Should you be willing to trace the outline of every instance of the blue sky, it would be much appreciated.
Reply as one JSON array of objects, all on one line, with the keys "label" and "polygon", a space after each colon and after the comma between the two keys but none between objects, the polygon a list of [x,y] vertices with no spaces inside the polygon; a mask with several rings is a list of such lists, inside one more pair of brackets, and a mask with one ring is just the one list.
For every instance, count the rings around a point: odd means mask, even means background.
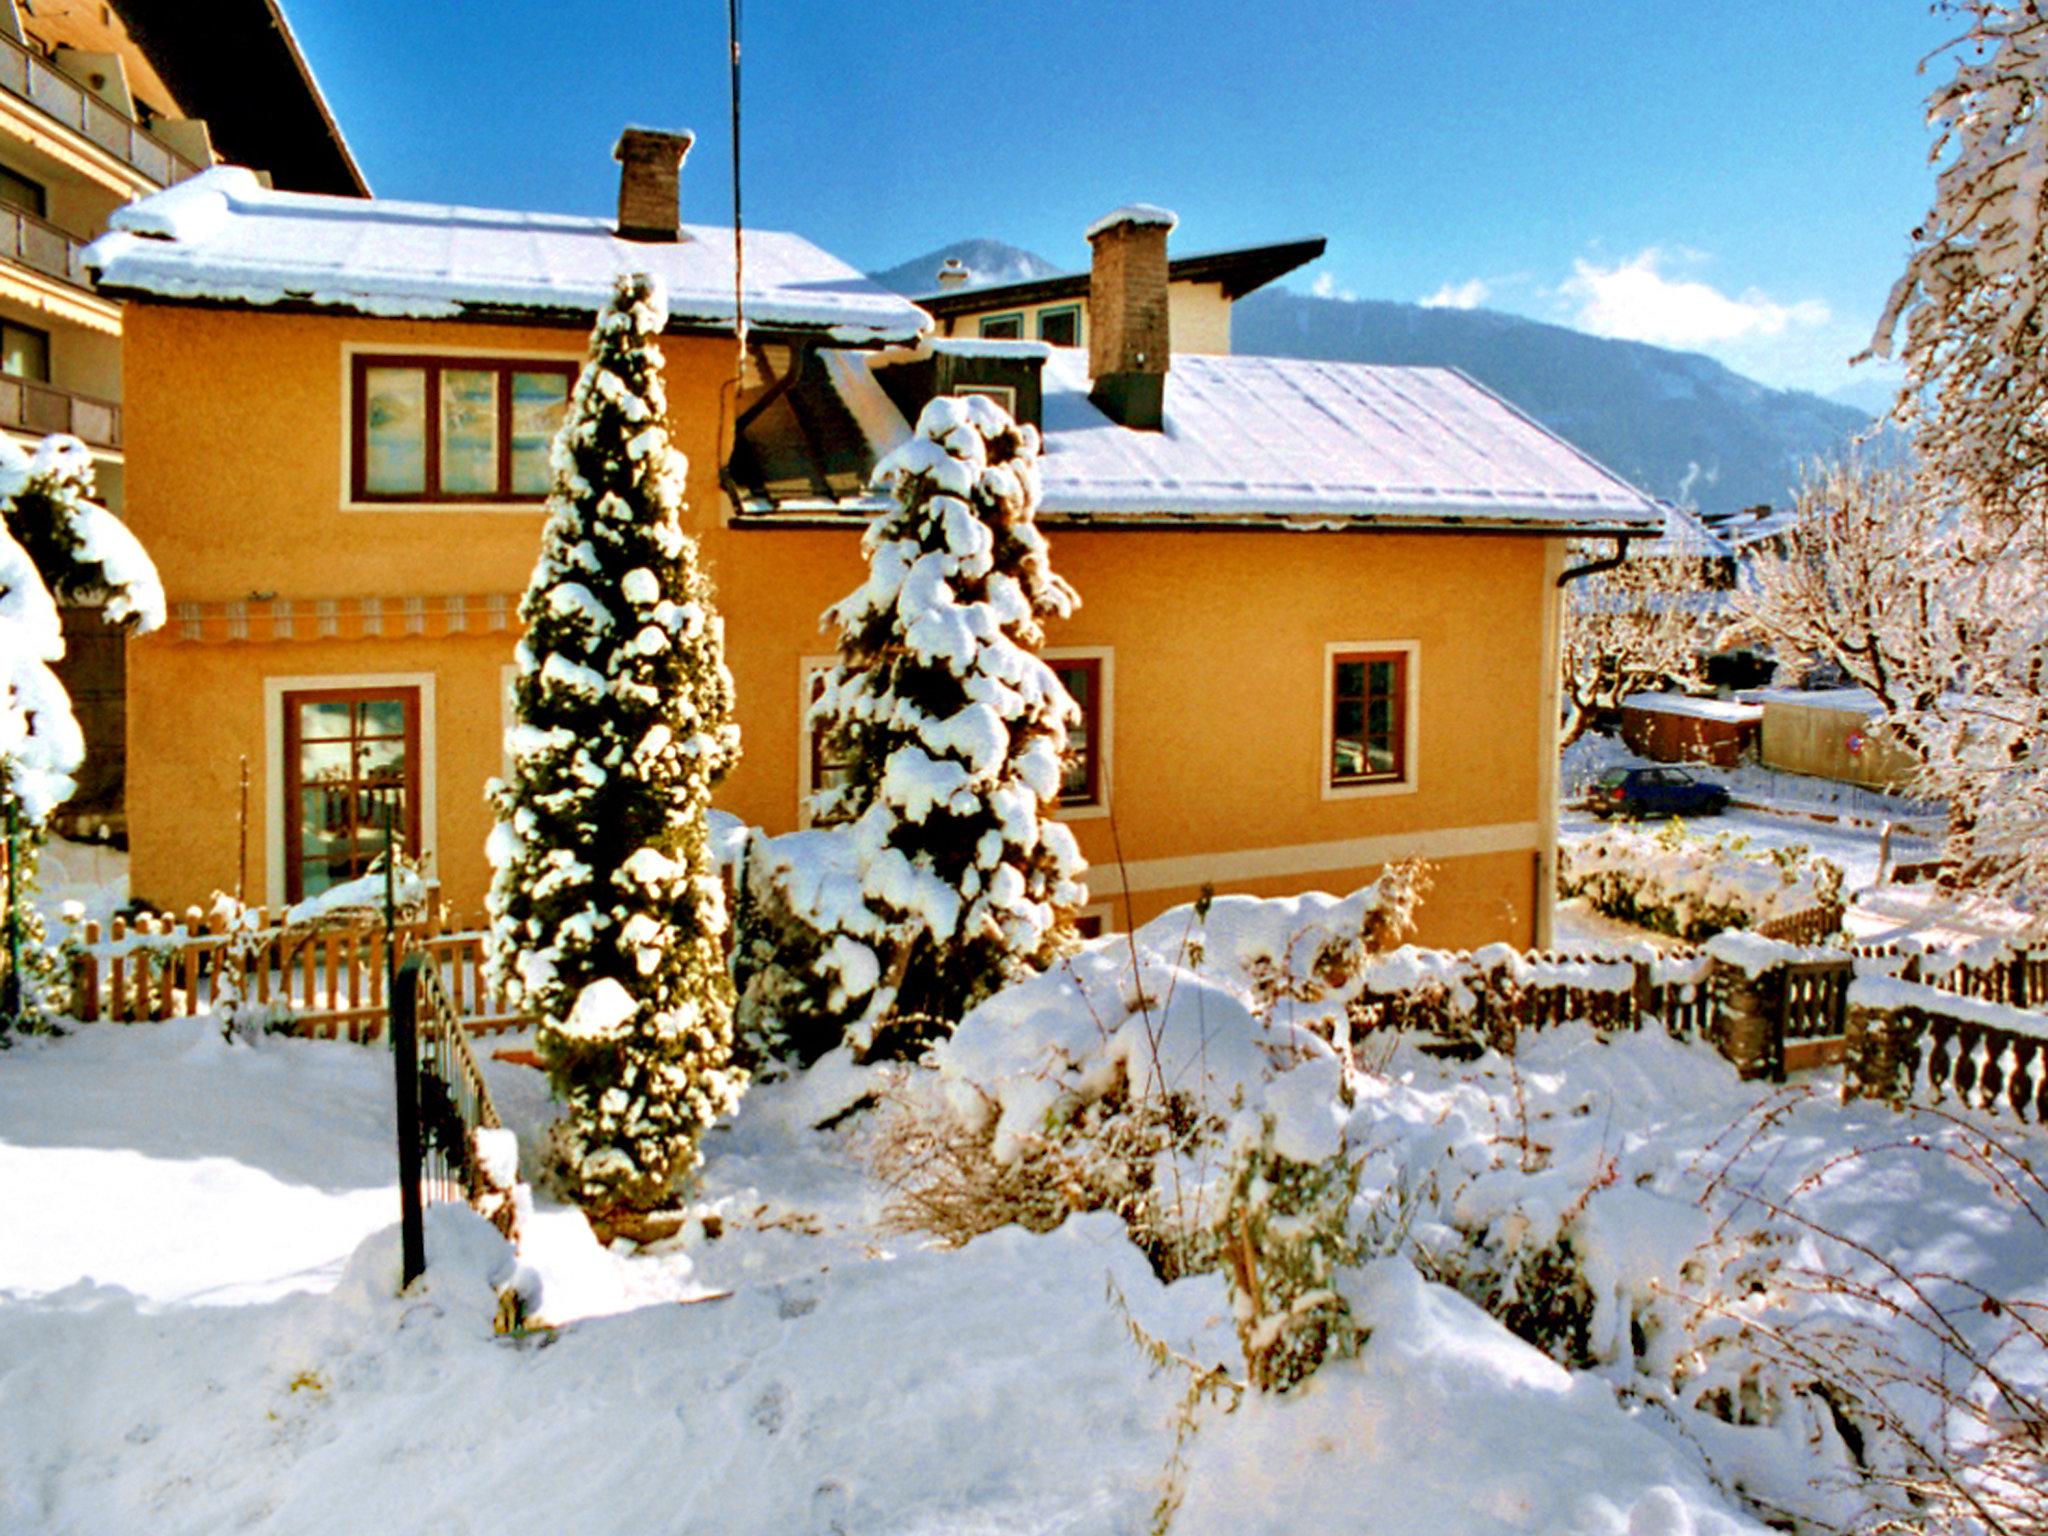
[{"label": "blue sky", "polygon": [[[1922,0],[1362,0],[1327,6],[1148,0],[752,1],[743,6],[746,218],[799,231],[865,269],[881,268],[961,236],[992,235],[1076,268],[1086,263],[1084,225],[1112,205],[1143,198],[1178,210],[1180,252],[1324,233],[1330,254],[1293,281],[1362,297],[1478,304],[1708,353],[1769,383],[1829,390],[1844,385],[1931,192],[1918,62],[1945,34]],[[609,152],[622,123],[694,128],[700,139],[685,173],[685,218],[724,223],[731,207],[723,7],[719,0],[287,0],[289,16],[378,194],[609,214],[616,188]]]}]

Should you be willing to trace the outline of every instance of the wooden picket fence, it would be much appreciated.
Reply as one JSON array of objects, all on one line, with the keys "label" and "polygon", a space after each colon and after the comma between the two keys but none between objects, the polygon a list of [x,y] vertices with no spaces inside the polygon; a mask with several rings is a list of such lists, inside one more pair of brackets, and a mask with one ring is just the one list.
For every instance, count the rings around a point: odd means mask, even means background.
[{"label": "wooden picket fence", "polygon": [[[367,1040],[381,1035],[387,1015],[387,938],[383,924],[371,922],[312,927],[270,923],[259,909],[253,929],[230,932],[222,922],[208,922],[195,910],[182,922],[144,915],[131,924],[117,917],[104,932],[98,923],[85,923],[69,947],[75,1015],[82,1019],[130,1022],[216,1014],[243,1002],[275,1011],[280,1028],[305,1036]],[[432,959],[441,988],[472,1035],[522,1029],[527,1022],[489,985],[485,973],[485,922],[481,915],[465,924],[440,911],[394,929],[398,962],[416,951]]]}]

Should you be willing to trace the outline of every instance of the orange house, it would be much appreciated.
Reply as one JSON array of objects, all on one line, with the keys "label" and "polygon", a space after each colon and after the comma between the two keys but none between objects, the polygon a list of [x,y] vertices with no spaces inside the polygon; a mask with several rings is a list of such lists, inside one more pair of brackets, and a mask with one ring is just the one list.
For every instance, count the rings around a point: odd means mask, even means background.
[{"label": "orange house", "polygon": [[[652,269],[669,284],[669,425],[690,462],[689,518],[719,589],[744,747],[720,805],[776,833],[801,826],[806,792],[830,772],[803,723],[811,677],[832,649],[818,615],[860,582],[867,471],[935,393],[988,392],[1044,430],[1044,516],[1057,566],[1084,598],[1049,646],[1088,717],[1065,796],[1105,924],[1141,920],[1209,885],[1259,893],[1352,889],[1388,860],[1419,854],[1438,865],[1422,928],[1431,943],[1546,942],[1555,840],[1556,625],[1567,538],[1650,536],[1661,522],[1649,500],[1459,374],[1173,352],[1169,214],[1123,209],[1093,229],[1084,343],[935,335],[931,316],[793,235],[747,232],[744,357],[735,342],[732,232],[678,224],[675,186],[686,138],[627,133],[618,226],[609,221],[281,193],[222,167],[124,210],[90,255],[102,291],[127,301],[128,515],[165,577],[172,621],[130,657],[129,802],[134,890],[173,909],[244,880],[252,901],[286,902],[356,872],[378,846],[388,804],[459,910],[478,910],[487,884],[485,780],[501,771],[516,605],[538,551],[548,443],[592,317],[617,270]],[[253,784],[246,870],[238,862],[238,778],[245,761]],[[1227,314],[1203,333],[1227,346]]]}]

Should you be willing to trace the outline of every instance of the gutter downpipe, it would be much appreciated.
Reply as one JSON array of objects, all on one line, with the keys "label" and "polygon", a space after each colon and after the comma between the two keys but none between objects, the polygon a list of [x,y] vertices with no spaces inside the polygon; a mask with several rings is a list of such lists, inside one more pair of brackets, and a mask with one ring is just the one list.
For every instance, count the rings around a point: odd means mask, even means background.
[{"label": "gutter downpipe", "polygon": [[1556,585],[1560,590],[1575,580],[1617,568],[1627,559],[1629,539],[1652,537],[1649,533],[1611,536],[1615,547],[1615,553],[1565,570],[1556,578]]}]

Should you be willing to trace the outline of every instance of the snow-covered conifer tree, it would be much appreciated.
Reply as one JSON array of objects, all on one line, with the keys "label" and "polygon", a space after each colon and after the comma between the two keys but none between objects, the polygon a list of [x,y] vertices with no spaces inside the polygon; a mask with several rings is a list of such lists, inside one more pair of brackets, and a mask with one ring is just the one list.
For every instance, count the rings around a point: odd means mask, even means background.
[{"label": "snow-covered conifer tree", "polygon": [[537,1043],[566,1111],[555,1132],[556,1170],[568,1191],[610,1224],[667,1205],[698,1164],[701,1131],[736,1104],[745,1076],[732,1065],[731,988],[723,958],[724,896],[707,850],[705,815],[712,791],[738,756],[721,624],[693,542],[680,525],[686,463],[669,441],[657,338],[667,322],[666,295],[652,277],[623,276],[597,327],[552,454],[555,479],[540,560],[522,603],[510,782],[493,786],[498,822],[491,839],[494,974],[538,1021]]},{"label": "snow-covered conifer tree", "polygon": [[864,538],[869,580],[825,616],[841,630],[840,659],[814,708],[814,721],[850,768],[848,781],[819,798],[820,816],[851,821],[882,980],[857,1045],[901,1049],[955,1021],[977,1000],[1059,953],[1086,898],[1078,847],[1066,826],[1052,819],[1075,704],[1039,655],[1043,618],[1071,613],[1077,596],[1053,570],[1035,516],[1039,497],[1038,434],[983,396],[936,398],[924,408],[912,438],[878,465],[875,479],[898,503],[875,519]]},{"label": "snow-covered conifer tree", "polygon": [[124,524],[96,502],[90,451],[74,437],[54,436],[41,443],[32,458],[0,437],[0,831],[14,827],[18,856],[5,897],[18,903],[25,930],[24,977],[29,992],[50,974],[40,924],[24,896],[33,886],[36,857],[49,816],[72,792],[85,745],[63,686],[51,667],[65,651],[57,600],[100,603],[105,620],[140,634],[158,628],[165,619],[164,595],[154,565]]}]

